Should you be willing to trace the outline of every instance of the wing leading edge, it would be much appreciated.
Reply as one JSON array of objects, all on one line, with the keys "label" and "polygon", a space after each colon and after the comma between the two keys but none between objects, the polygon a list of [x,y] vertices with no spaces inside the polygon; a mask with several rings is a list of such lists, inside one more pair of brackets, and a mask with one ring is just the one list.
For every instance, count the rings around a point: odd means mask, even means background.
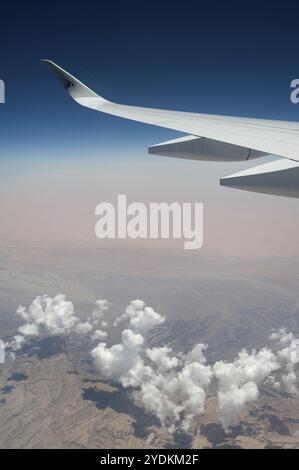
[{"label": "wing leading edge", "polygon": [[[276,155],[299,163],[299,122],[277,121],[193,113],[149,108],[118,104],[105,99],[94,92],[73,76],[51,61],[43,60],[73,99],[81,105],[98,111],[136,121],[176,130],[190,135],[181,139],[177,139],[150,147],[149,152],[153,154],[172,156],[181,158],[227,161],[247,160],[268,155]],[[228,178],[226,185],[230,186]]]}]

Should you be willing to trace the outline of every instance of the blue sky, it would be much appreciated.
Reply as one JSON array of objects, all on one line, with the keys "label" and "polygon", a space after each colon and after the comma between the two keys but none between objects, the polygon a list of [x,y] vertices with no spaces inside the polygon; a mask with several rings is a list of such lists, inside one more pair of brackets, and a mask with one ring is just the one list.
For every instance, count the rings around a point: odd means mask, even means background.
[{"label": "blue sky", "polygon": [[78,232],[83,240],[94,239],[94,208],[101,201],[115,198],[117,193],[126,193],[130,200],[196,201],[205,203],[205,247],[209,250],[265,256],[299,253],[298,234],[298,201],[228,189],[219,186],[219,178],[245,168],[245,163],[223,164],[148,157],[147,146],[178,136],[176,132],[121,119],[85,109],[72,101],[40,60],[46,58],[53,60],[108,99],[130,104],[198,112],[280,119],[298,120],[299,106],[290,102],[290,81],[299,77],[299,38],[298,17],[299,9],[295,2],[272,3],[236,2],[140,2],[92,2],[86,0],[80,3],[61,2],[39,3],[31,1],[1,5],[0,52],[0,78],[6,82],[6,103],[0,106],[0,203],[1,237],[8,240],[18,238],[39,239],[48,244],[56,239],[61,243],[66,242]]},{"label": "blue sky", "polygon": [[86,153],[99,157],[104,154],[123,155],[146,155],[147,146],[175,136],[174,132],[122,120],[83,109],[71,101],[40,62],[40,58],[51,58],[93,88],[112,100],[132,104],[201,112],[297,120],[299,115],[299,105],[291,104],[289,82],[299,76],[298,44],[299,40],[298,15],[299,9],[295,2],[272,3],[236,2],[154,2],[91,2],[87,0],[82,3],[58,2],[44,3],[29,1],[25,3],[14,2],[1,8],[1,61],[0,76],[6,83],[6,104],[0,106],[2,158],[26,158],[34,156],[49,158],[76,156],[83,147]]}]

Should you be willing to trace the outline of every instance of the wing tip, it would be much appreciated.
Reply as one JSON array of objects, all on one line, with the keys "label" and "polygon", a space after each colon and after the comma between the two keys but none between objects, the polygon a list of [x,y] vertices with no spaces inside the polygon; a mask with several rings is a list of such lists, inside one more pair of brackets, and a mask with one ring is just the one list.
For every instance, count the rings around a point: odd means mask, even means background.
[{"label": "wing tip", "polygon": [[96,98],[100,104],[108,103],[108,101],[103,98],[96,93],[71,74],[51,60],[47,59],[40,59],[41,63],[45,64],[58,80],[67,91],[71,97],[80,104],[87,105],[81,100],[88,98]]}]

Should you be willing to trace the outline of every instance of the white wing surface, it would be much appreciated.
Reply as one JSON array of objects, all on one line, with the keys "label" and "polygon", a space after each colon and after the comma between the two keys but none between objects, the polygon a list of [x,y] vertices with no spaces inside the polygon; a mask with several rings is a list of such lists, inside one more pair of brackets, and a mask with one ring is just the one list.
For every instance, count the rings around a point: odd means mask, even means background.
[{"label": "white wing surface", "polygon": [[[229,161],[246,160],[270,155],[274,155],[289,159],[295,162],[299,162],[299,123],[294,122],[212,115],[165,110],[117,104],[107,100],[97,94],[52,61],[43,60],[59,80],[72,98],[81,105],[101,112],[186,133],[188,136],[163,143],[150,147],[149,153],[191,159],[206,160]],[[299,180],[297,185],[292,180],[292,191],[285,191],[280,187],[279,192],[275,193],[275,187],[272,187],[272,194],[276,194],[294,197],[299,197]],[[233,183],[234,175],[231,175],[223,185],[236,187]],[[247,187],[243,187],[238,176],[238,189],[250,189]],[[297,165],[288,167],[288,174],[292,174],[292,168],[296,169]],[[284,172],[284,186],[288,186],[288,180]],[[250,177],[255,177],[252,173],[247,175],[247,184]],[[249,190],[259,191],[259,185],[254,189]],[[259,177],[259,184],[263,178]],[[285,167],[281,171],[285,171]]]}]

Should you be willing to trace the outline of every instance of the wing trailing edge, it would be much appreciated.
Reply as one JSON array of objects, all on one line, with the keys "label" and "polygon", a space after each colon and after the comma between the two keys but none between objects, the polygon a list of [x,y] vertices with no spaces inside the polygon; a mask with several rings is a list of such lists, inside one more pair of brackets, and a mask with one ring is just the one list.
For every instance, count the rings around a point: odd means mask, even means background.
[{"label": "wing trailing edge", "polygon": [[228,187],[261,193],[295,198],[299,198],[299,162],[283,159],[279,159],[268,163],[256,166],[220,179],[220,185]]},{"label": "wing trailing edge", "polygon": [[222,162],[229,161],[244,161],[262,157],[267,155],[265,153],[239,146],[222,142],[216,140],[193,136],[191,135],[157,144],[148,148],[149,154],[170,157],[206,161],[218,161]]}]

